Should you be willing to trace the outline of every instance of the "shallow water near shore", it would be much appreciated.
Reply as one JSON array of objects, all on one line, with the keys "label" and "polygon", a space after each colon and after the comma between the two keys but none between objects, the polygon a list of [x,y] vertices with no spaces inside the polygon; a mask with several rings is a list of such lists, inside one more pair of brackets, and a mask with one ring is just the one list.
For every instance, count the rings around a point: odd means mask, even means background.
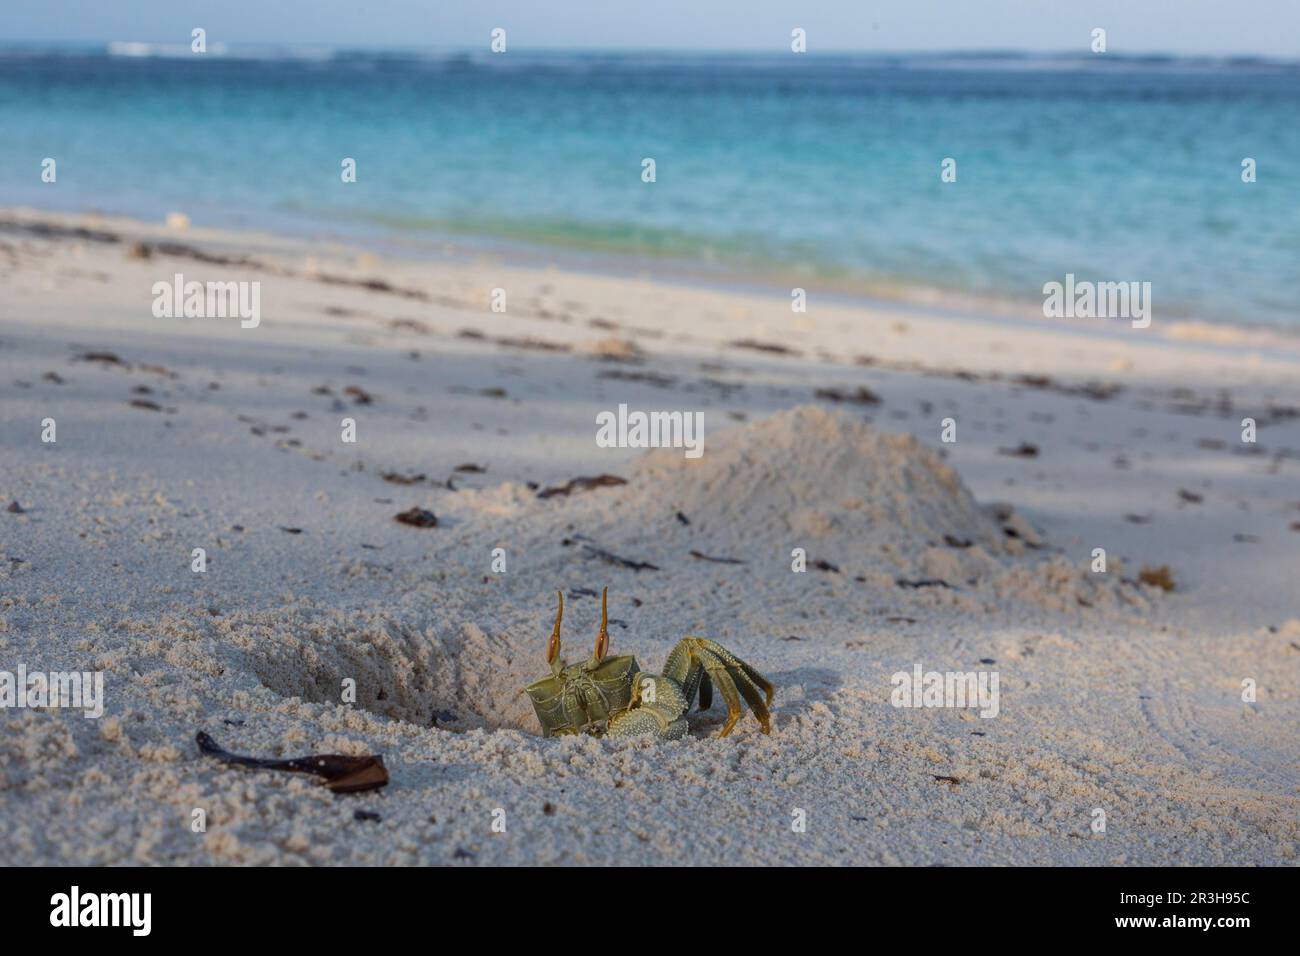
[{"label": "shallow water near shore", "polygon": [[[1071,273],[1095,281],[1150,281],[1158,315],[1232,323],[1298,324],[1294,290],[1300,286],[1300,214],[1293,158],[1300,149],[1300,65],[1287,62],[1104,57],[525,55],[240,51],[198,59],[152,50],[5,49],[0,52],[0,110],[10,155],[31,158],[0,167],[0,201],[73,211],[100,210],[156,220],[177,209],[201,224],[425,244],[446,240],[471,249],[520,248],[594,258],[614,268],[648,268],[819,285],[882,298],[973,297],[1031,307],[1042,302],[1042,285]],[[41,184],[38,163],[48,155],[59,161],[58,184]],[[1258,162],[1258,182],[1243,184],[1240,165],[1246,155]],[[340,182],[343,157],[357,159],[357,183]],[[957,182],[940,183],[940,162],[957,159]],[[640,181],[645,157],[656,160],[657,182]]]}]

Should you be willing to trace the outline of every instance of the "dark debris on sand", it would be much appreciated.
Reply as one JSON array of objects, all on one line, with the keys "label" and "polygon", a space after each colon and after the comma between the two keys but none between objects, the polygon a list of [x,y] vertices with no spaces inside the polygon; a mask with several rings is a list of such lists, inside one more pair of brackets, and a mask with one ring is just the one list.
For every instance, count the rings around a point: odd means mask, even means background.
[{"label": "dark debris on sand", "polygon": [[596,476],[582,476],[574,478],[562,485],[549,487],[539,492],[537,496],[540,500],[558,496],[567,496],[576,491],[583,491],[601,487],[625,485],[627,480],[618,476],[609,474],[603,474]]},{"label": "dark debris on sand", "polygon": [[394,521],[410,526],[420,528],[432,528],[438,526],[438,519],[434,513],[425,509],[413,507],[394,516]]}]

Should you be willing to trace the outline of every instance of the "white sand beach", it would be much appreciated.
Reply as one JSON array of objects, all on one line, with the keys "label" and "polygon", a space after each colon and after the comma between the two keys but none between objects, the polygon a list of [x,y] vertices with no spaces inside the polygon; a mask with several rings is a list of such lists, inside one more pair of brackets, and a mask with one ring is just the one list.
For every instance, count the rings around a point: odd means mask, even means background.
[{"label": "white sand beach", "polygon": [[[789,294],[524,265],[482,255],[418,261],[349,245],[9,209],[0,214],[0,670],[104,672],[104,716],[36,708],[0,709],[0,814],[3,864],[1295,864],[1300,835],[1300,341],[1279,333],[1165,322],[1157,311],[1150,328],[1015,315],[969,317],[922,306],[835,302],[809,287],[807,313],[792,313]],[[720,699],[680,741],[543,738],[522,687],[542,676],[558,590],[565,592],[564,657],[590,654],[607,585],[612,649],[656,670],[681,636],[710,636],[777,685],[770,737],[747,712],[725,740]],[[384,790],[337,796],[307,775],[229,768],[196,751],[199,730],[240,755],[382,754],[391,778]],[[704,454],[597,446],[595,416],[619,407],[703,413]],[[188,281],[260,282],[261,323],[244,329],[237,318],[155,318],[152,286],[179,273]],[[922,670],[997,672],[999,711],[891,706],[891,674]],[[610,474],[627,482],[538,498],[575,477]],[[411,527],[393,518],[414,507],[436,514],[437,527]],[[1257,442],[1242,442],[1243,418],[1257,422]],[[1106,549],[1106,573],[1091,570],[1094,548]],[[807,571],[791,571],[794,548],[807,552]],[[356,442],[342,441],[342,419],[355,420]]]}]

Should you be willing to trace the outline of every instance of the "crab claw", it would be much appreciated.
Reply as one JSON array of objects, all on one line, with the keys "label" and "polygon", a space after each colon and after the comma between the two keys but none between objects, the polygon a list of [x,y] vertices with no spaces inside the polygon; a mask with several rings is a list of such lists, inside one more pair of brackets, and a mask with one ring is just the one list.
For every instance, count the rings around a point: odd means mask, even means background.
[{"label": "crab claw", "polygon": [[562,590],[557,593],[559,601],[557,613],[552,633],[549,640],[547,654],[547,660],[548,664],[554,664],[558,657],[561,647],[560,632],[564,606]]},{"label": "crab claw", "polygon": [[607,628],[608,621],[607,614],[607,599],[608,587],[605,587],[602,594],[602,620],[600,630],[597,636],[593,656],[596,662],[603,661],[607,653],[609,645],[609,636]]}]

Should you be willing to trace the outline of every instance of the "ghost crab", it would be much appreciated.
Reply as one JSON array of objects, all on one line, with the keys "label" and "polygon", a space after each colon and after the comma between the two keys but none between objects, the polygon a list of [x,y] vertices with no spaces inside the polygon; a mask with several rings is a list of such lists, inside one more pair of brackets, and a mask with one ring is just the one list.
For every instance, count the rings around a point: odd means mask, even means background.
[{"label": "ghost crab", "polygon": [[569,665],[560,659],[563,592],[559,593],[559,605],[546,656],[552,673],[523,689],[531,697],[544,737],[582,733],[615,737],[651,734],[664,739],[678,739],[688,732],[686,715],[698,692],[700,710],[710,709],[715,684],[728,708],[728,718],[718,737],[728,736],[742,714],[741,699],[746,701],[766,734],[770,733],[770,711],[774,686],[749,665],[709,639],[686,636],[670,651],[661,675],[641,670],[633,655],[607,657],[608,647],[607,587],[602,594],[602,621],[592,655],[582,663]]}]

